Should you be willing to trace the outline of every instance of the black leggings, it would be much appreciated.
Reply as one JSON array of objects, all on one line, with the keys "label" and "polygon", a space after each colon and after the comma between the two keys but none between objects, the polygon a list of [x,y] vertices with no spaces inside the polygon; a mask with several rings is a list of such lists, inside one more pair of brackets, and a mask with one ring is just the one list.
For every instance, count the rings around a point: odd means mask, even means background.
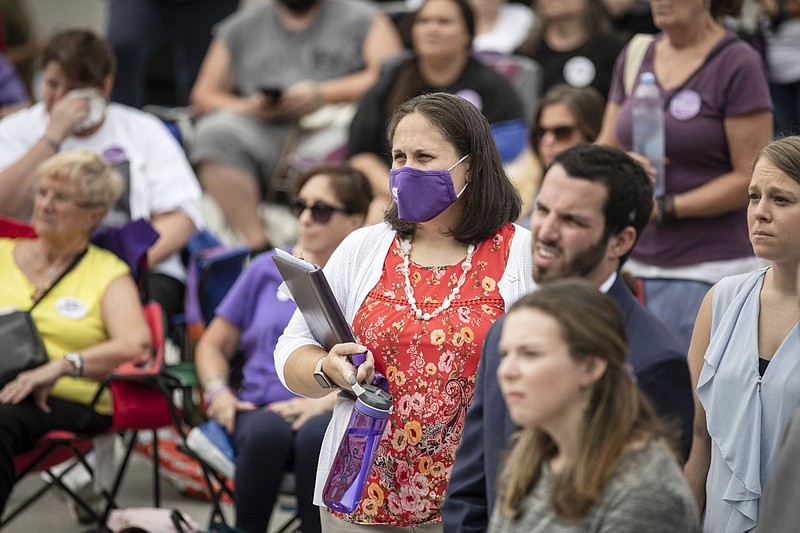
[{"label": "black leggings", "polygon": [[30,398],[17,405],[0,404],[0,514],[2,514],[14,484],[15,475],[14,456],[34,448],[39,438],[50,430],[62,430],[79,433],[94,434],[103,432],[111,427],[112,416],[98,414],[86,405],[51,397],[47,401],[52,412],[48,413],[41,411]]},{"label": "black leggings", "polygon": [[278,496],[283,476],[287,470],[295,473],[295,490],[303,533],[316,533],[321,531],[318,507],[313,504],[313,497],[318,457],[322,442],[331,414],[318,415],[305,423],[297,432],[293,432],[291,425],[279,415],[262,409],[251,411],[242,411],[237,416],[234,435],[237,456],[236,461],[235,488],[236,526],[249,533],[265,533]]}]

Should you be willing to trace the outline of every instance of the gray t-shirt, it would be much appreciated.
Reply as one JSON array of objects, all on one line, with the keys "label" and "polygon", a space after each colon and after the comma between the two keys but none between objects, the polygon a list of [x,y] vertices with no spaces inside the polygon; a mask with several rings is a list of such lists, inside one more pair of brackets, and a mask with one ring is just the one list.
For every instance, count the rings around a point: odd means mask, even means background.
[{"label": "gray t-shirt", "polygon": [[499,503],[495,504],[489,527],[491,533],[694,533],[698,530],[698,516],[693,497],[675,457],[662,442],[654,442],[641,449],[628,452],[622,459],[615,475],[610,481],[598,503],[591,508],[585,519],[577,523],[570,523],[556,515],[550,504],[550,490],[555,475],[545,466],[542,476],[523,504],[523,512],[518,521],[512,521],[501,514]]},{"label": "gray t-shirt", "polygon": [[362,0],[322,0],[322,8],[317,19],[307,28],[298,32],[290,31],[280,21],[276,13],[273,0],[269,0],[265,5],[239,12],[219,23],[214,29],[214,35],[226,45],[230,53],[235,90],[242,95],[251,95],[264,86],[285,89],[302,80],[322,81],[341,77],[362,70],[366,67],[363,55],[364,40],[378,13],[377,8]]}]

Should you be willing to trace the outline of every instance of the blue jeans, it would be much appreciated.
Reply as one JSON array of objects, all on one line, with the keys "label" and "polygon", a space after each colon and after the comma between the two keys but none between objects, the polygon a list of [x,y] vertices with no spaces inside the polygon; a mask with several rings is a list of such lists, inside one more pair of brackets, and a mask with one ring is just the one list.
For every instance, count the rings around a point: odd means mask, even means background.
[{"label": "blue jeans", "polygon": [[188,97],[211,39],[211,29],[218,22],[238,9],[239,0],[198,0],[182,1],[160,0],[111,0],[107,36],[117,57],[117,69],[112,100],[136,107],[142,107],[147,103],[145,85],[148,64],[156,47],[163,46],[166,37],[174,37],[175,49],[174,63],[178,105],[188,105]]},{"label": "blue jeans", "polygon": [[800,80],[787,84],[781,84],[771,83],[770,87],[773,100],[774,110],[774,117],[775,131],[776,135],[795,135],[800,133]]},{"label": "blue jeans", "polygon": [[678,340],[684,353],[687,353],[692,336],[695,320],[703,300],[712,285],[701,281],[674,279],[640,278],[643,288],[645,305],[673,334]]}]

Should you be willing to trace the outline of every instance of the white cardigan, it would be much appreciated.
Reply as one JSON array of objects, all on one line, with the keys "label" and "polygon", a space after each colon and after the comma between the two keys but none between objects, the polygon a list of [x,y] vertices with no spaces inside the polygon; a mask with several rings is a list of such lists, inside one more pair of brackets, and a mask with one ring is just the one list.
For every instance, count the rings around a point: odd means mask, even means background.
[{"label": "white cardigan", "polygon": [[[382,273],[384,261],[396,235],[395,231],[385,223],[359,229],[348,236],[333,253],[324,270],[334,295],[342,307],[347,322],[352,324],[356,314],[369,292],[379,281]],[[518,299],[534,290],[535,284],[532,278],[531,235],[530,231],[516,224],[505,271],[498,283],[498,289],[504,300],[506,310]],[[322,506],[321,494],[332,462],[350,417],[354,402],[348,397],[339,394],[335,405],[332,419],[325,436],[320,453],[317,474],[314,504]],[[296,311],[278,342],[274,353],[276,370],[281,382],[287,387],[284,372],[286,361],[295,350],[306,345],[322,346],[313,336],[300,312]]]}]

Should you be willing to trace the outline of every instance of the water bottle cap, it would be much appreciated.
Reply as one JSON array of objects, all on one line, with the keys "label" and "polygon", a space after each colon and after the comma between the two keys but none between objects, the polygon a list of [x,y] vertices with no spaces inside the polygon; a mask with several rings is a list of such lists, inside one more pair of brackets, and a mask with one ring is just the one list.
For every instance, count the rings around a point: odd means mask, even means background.
[{"label": "water bottle cap", "polygon": [[653,72],[642,72],[640,75],[640,82],[645,83],[655,83],[655,76]]},{"label": "water bottle cap", "polygon": [[379,388],[373,385],[365,383],[356,383],[355,373],[350,376],[350,381],[353,391],[357,397],[356,408],[359,409],[359,403],[367,408],[366,412],[362,409],[359,410],[371,416],[382,418],[388,417],[392,407],[392,396]]}]

